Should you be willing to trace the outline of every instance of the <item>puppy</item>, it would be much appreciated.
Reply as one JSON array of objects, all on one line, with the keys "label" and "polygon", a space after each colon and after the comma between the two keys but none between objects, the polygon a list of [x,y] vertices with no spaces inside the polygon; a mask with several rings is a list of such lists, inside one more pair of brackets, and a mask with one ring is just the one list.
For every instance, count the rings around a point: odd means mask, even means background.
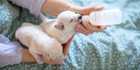
[{"label": "puppy", "polygon": [[73,12],[69,11],[65,11],[65,12],[60,13],[57,18],[56,20],[50,21],[49,23],[45,23],[49,21],[45,20],[44,19],[43,23],[40,24],[40,25],[42,29],[43,31],[44,29],[44,33],[45,32],[50,36],[54,38],[60,42],[62,44],[66,43],[76,32],[75,33],[75,28],[76,24],[80,23],[81,21],[81,17],[80,19],[81,15],[79,14],[77,14]]},{"label": "puppy", "polygon": [[16,31],[15,35],[16,39],[18,39],[21,43],[29,48],[29,52],[32,54],[35,59],[39,64],[46,63],[47,63],[52,60],[59,61],[63,60],[65,59],[65,55],[63,53],[63,47],[60,45],[66,43],[72,36],[73,34],[74,36],[75,31],[76,30],[74,30],[77,23],[79,23],[79,19],[80,15],[70,11],[66,11],[61,13],[59,14],[61,15],[58,15],[57,19],[53,21],[49,22],[46,20],[45,20],[39,25],[34,25],[29,23],[25,23]]}]

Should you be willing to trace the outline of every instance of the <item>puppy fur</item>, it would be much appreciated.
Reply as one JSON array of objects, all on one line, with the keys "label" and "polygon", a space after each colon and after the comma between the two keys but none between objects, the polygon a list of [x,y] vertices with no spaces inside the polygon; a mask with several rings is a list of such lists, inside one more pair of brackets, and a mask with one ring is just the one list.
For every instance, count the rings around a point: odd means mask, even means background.
[{"label": "puppy fur", "polygon": [[66,11],[61,13],[59,14],[61,15],[58,15],[57,19],[53,21],[49,22],[47,21],[49,20],[45,20],[39,25],[34,25],[30,23],[25,23],[17,30],[15,34],[16,38],[17,39],[23,44],[29,48],[29,51],[33,56],[37,62],[41,64],[43,63],[47,63],[52,60],[59,61],[64,60],[65,56],[63,53],[63,47],[60,45],[66,43],[72,36],[72,34],[73,36],[75,32],[74,29],[75,27],[78,22],[78,18],[80,15],[70,11]]}]

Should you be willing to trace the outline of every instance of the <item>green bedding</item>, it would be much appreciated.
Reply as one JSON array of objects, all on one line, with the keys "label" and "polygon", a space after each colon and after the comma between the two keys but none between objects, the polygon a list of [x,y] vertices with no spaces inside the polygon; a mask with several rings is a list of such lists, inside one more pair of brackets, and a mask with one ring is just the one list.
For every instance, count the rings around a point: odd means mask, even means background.
[{"label": "green bedding", "polygon": [[[140,10],[139,6],[140,4],[140,0],[96,0],[98,1],[92,0],[70,0],[72,3],[84,6],[88,5],[89,3],[98,4],[98,3],[105,4],[107,8],[111,8],[116,7],[120,8],[123,12],[123,20],[122,24],[115,26],[108,27],[107,29],[102,32],[95,32],[92,34],[88,36],[78,33],[75,36],[72,42],[68,57],[63,65],[56,65],[40,64],[42,65],[36,64],[20,64],[4,66],[4,67],[1,66],[0,70],[140,70],[140,21]],[[30,22],[36,24],[40,22],[40,20],[32,15],[26,10],[19,7],[12,6],[8,4],[6,0],[1,0],[0,3],[0,32],[5,35],[9,37],[12,40],[14,40],[14,33],[16,29],[16,28],[20,26],[22,22]]]}]

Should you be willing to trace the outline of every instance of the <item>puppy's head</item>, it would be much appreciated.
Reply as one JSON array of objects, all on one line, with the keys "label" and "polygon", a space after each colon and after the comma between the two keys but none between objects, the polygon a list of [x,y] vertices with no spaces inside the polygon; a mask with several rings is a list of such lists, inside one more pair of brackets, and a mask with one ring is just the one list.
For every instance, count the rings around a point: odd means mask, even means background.
[{"label": "puppy's head", "polygon": [[77,23],[80,23],[81,15],[79,14],[77,14],[71,11],[65,11],[61,13],[60,13],[57,18],[56,23],[57,23],[55,27],[61,30],[74,29]]}]

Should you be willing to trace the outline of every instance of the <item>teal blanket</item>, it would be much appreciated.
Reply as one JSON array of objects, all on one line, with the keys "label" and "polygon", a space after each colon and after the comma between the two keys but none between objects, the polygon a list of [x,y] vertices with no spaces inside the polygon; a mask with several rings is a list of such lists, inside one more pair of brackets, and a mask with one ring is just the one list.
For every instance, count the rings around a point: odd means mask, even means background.
[{"label": "teal blanket", "polygon": [[[84,6],[91,4],[101,4],[105,5],[105,8],[111,8],[116,7],[120,8],[123,12],[123,20],[122,24],[115,26],[108,27],[107,29],[102,32],[95,32],[92,34],[88,36],[78,33],[75,36],[71,44],[71,49],[70,47],[69,55],[65,62],[65,64],[61,65],[52,65],[44,64],[40,65],[36,64],[23,64],[11,65],[5,66],[0,68],[0,70],[48,70],[140,70],[140,22],[140,10],[139,6],[140,4],[140,0],[70,0],[72,3]],[[0,7],[0,27],[2,27],[6,24],[4,29],[0,28],[0,33],[4,34],[10,38],[11,40],[15,40],[13,35],[17,27],[21,25],[22,22],[26,22],[39,23],[40,21],[32,15],[30,15],[28,11],[24,9],[22,9],[18,7],[10,7],[10,5],[5,1],[7,0],[1,0]],[[17,14],[13,14],[12,12],[16,12]],[[15,16],[19,16],[18,18],[15,18]],[[19,11],[19,15],[17,15],[18,13]],[[3,18],[7,18],[7,20],[5,19]],[[6,31],[4,30],[9,29]]]}]

